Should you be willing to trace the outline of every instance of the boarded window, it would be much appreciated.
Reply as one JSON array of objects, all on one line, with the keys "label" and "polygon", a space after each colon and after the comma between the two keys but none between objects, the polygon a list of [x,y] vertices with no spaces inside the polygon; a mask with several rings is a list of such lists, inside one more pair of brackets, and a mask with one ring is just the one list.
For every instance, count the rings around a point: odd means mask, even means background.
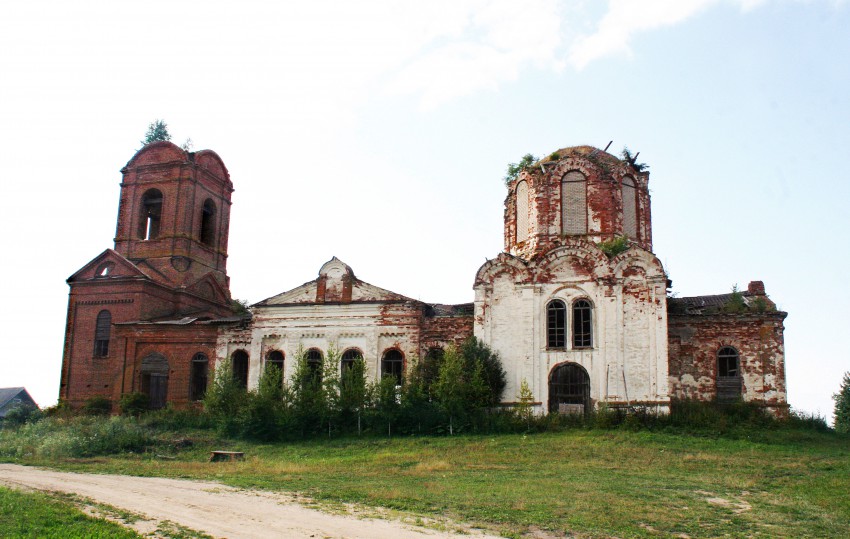
[{"label": "boarded window", "polygon": [[573,348],[588,348],[592,346],[592,307],[589,301],[585,300],[576,300],[573,305]]},{"label": "boarded window", "polygon": [[211,199],[207,199],[204,203],[202,211],[200,234],[199,234],[201,242],[209,246],[213,246],[215,242],[215,222],[216,208],[214,203]]},{"label": "boarded window", "polygon": [[97,315],[94,344],[94,357],[107,357],[109,350],[109,344],[111,332],[111,313],[107,310],[103,310]]},{"label": "boarded window", "polygon": [[551,373],[549,379],[549,412],[554,413],[590,413],[590,381],[587,372],[579,364],[568,363],[556,367]]},{"label": "boarded window", "polygon": [[529,216],[529,199],[527,183],[525,180],[519,182],[516,188],[516,242],[522,242],[528,240]]},{"label": "boarded window", "polygon": [[552,300],[547,306],[547,348],[564,348],[566,345],[566,307],[563,301],[559,300]]},{"label": "boarded window", "polygon": [[632,239],[637,239],[637,202],[636,195],[637,193],[633,179],[629,177],[625,177],[622,181],[622,186],[621,191],[622,195],[623,215],[623,234]]},{"label": "boarded window", "polygon": [[209,362],[207,356],[202,353],[197,353],[193,356],[191,364],[190,387],[190,400],[195,401],[203,400],[207,388],[208,376],[208,368]]},{"label": "boarded window", "polygon": [[398,349],[392,349],[385,352],[381,364],[381,373],[382,377],[390,377],[395,379],[397,385],[402,385],[403,369],[403,355]]},{"label": "boarded window", "polygon": [[155,239],[159,236],[163,199],[162,193],[156,189],[150,189],[144,193],[141,203],[141,211],[138,234],[139,238],[145,240],[151,240]]},{"label": "boarded window", "polygon": [[167,359],[162,355],[158,353],[151,353],[142,359],[140,371],[141,376],[140,385],[141,392],[149,396],[149,407],[152,409],[159,409],[164,407],[167,401],[167,397],[169,366]]},{"label": "boarded window", "polygon": [[717,380],[717,402],[733,402],[741,399],[742,389],[742,380],[740,370],[740,357],[738,351],[732,347],[723,347],[718,351],[717,358],[718,363]]},{"label": "boarded window", "polygon": [[233,377],[239,386],[247,390],[248,381],[249,355],[243,350],[236,350],[231,356],[231,361],[233,372]]},{"label": "boarded window", "polygon": [[571,171],[564,176],[562,183],[562,233],[565,235],[579,235],[587,233],[587,182],[585,176],[581,173],[577,171]]}]

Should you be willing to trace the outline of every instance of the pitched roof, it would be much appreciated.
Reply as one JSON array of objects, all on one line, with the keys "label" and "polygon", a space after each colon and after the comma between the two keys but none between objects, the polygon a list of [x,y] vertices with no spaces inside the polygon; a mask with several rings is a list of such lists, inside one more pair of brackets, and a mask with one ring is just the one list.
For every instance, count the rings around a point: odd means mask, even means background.
[{"label": "pitched roof", "polygon": [[20,400],[22,404],[30,404],[37,407],[37,403],[32,398],[24,387],[15,387],[11,388],[0,388],[0,417],[5,417],[6,410],[2,410],[16,398]]}]

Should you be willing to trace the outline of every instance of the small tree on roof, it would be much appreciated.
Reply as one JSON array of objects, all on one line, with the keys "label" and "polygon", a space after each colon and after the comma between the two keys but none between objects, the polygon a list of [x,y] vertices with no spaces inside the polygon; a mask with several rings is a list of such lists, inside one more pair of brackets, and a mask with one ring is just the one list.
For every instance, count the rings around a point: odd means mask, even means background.
[{"label": "small tree on roof", "polygon": [[144,145],[159,141],[171,141],[171,136],[168,131],[168,127],[164,120],[158,119],[150,124],[144,138],[141,142]]}]

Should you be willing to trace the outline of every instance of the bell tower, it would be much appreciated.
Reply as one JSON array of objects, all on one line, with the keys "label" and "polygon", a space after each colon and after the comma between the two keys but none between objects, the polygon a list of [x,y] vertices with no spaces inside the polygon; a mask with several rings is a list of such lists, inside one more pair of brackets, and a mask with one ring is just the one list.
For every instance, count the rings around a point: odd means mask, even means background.
[{"label": "bell tower", "polygon": [[219,156],[209,149],[195,153],[187,152],[166,140],[147,145],[134,156],[122,170],[123,175],[114,250],[139,266],[150,268],[152,278],[164,285],[177,288],[190,286],[206,275],[212,276],[223,289],[229,288],[226,270],[228,235],[232,187],[228,171]]}]

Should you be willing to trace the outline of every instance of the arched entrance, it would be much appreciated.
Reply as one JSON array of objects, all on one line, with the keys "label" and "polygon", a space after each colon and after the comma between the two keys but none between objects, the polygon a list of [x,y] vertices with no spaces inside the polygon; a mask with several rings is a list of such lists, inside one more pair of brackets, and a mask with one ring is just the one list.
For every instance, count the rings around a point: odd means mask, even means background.
[{"label": "arched entrance", "polygon": [[166,403],[167,397],[169,366],[167,359],[162,355],[158,353],[151,353],[143,358],[141,364],[141,379],[140,388],[142,393],[148,395],[149,399],[149,407],[152,409],[159,409],[164,407]]},{"label": "arched entrance", "polygon": [[590,379],[585,369],[576,363],[565,363],[555,367],[551,372],[549,378],[549,412],[554,413],[590,413]]}]

